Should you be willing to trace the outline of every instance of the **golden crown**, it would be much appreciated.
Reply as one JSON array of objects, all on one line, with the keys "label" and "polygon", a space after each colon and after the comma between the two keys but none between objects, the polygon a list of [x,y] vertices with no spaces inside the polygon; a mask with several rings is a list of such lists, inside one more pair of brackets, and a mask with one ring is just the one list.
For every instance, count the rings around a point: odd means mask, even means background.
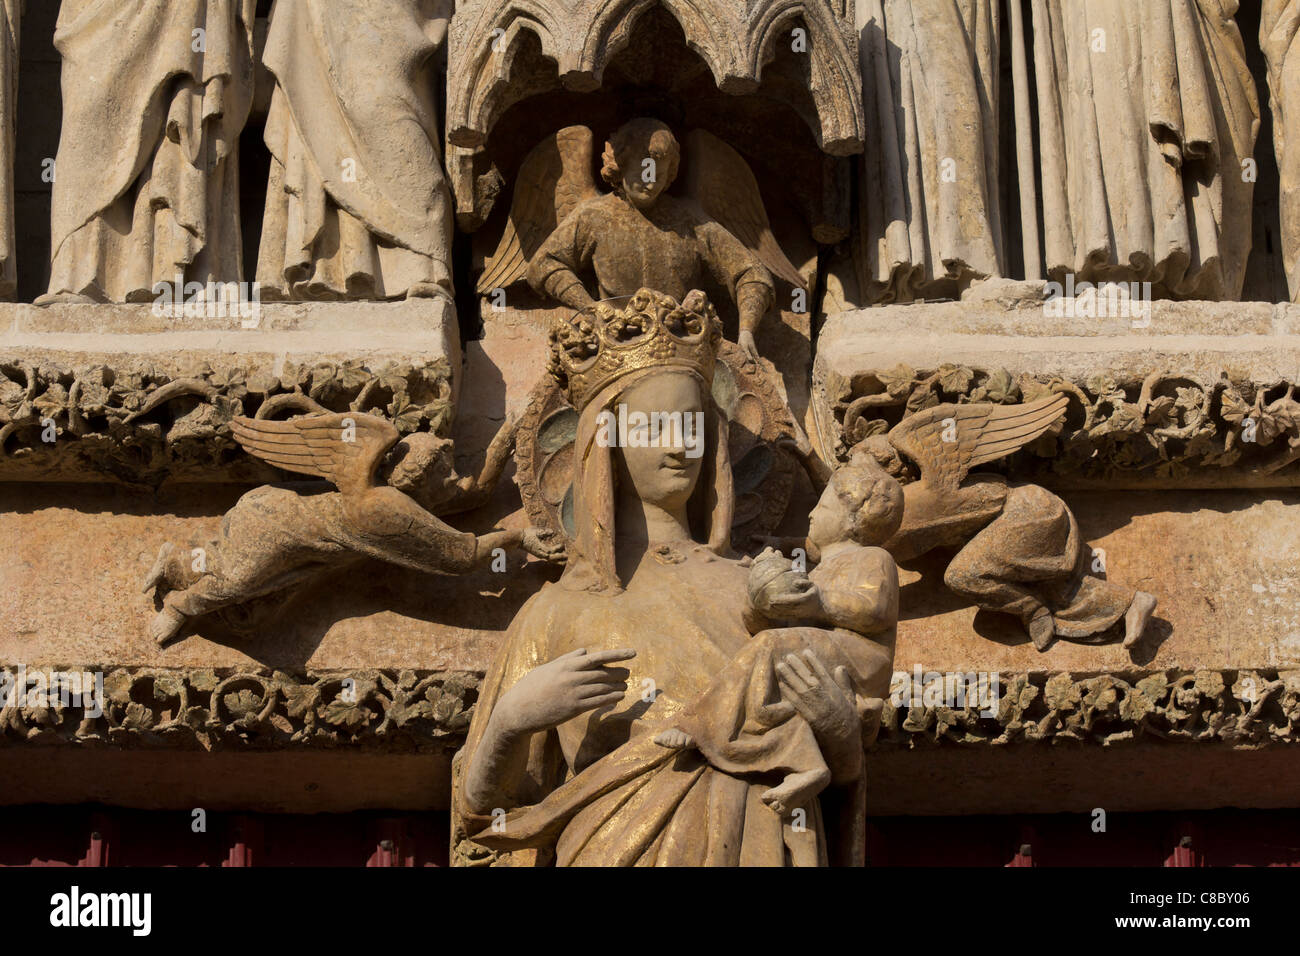
[{"label": "golden crown", "polygon": [[669,295],[643,288],[629,298],[597,303],[555,324],[550,332],[550,371],[566,390],[571,403],[579,412],[610,383],[633,372],[652,367],[684,368],[695,372],[711,384],[722,335],[722,325],[706,295],[698,290],[690,292],[680,304]]}]

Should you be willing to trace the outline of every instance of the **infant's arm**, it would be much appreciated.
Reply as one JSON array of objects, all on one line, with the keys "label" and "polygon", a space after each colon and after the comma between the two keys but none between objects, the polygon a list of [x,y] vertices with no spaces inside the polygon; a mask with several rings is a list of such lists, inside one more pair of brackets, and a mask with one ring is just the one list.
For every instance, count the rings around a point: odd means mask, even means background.
[{"label": "infant's arm", "polygon": [[899,595],[897,568],[892,557],[884,549],[869,547],[854,550],[851,555],[840,556],[835,562],[836,567],[821,575],[814,572],[813,576],[821,595],[821,603],[828,625],[863,634],[875,633],[897,626]]}]

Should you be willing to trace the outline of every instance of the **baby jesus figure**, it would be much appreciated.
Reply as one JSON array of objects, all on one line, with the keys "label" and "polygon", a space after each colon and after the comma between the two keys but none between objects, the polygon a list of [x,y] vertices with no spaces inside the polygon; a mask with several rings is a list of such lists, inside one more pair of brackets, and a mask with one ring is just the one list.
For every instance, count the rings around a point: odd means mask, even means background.
[{"label": "baby jesus figure", "polygon": [[871,461],[844,467],[833,474],[810,518],[808,544],[821,560],[810,574],[796,568],[797,564],[770,547],[754,560],[749,577],[747,624],[754,637],[721,671],[707,691],[656,737],[656,744],[675,749],[697,749],[713,766],[729,774],[780,774],[781,780],[762,795],[764,803],[783,816],[806,804],[832,782],[830,770],[810,724],[783,698],[782,687],[812,678],[802,656],[810,650],[831,671],[842,689],[856,700],[866,746],[874,738],[892,675],[898,608],[897,568],[891,556],[879,546],[894,534],[902,520],[903,497],[900,485]]}]

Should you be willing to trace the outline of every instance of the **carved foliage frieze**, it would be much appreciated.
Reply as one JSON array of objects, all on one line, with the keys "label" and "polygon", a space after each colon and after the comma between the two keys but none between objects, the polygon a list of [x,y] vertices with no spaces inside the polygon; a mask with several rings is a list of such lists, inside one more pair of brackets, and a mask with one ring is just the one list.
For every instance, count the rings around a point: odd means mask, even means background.
[{"label": "carved foliage frieze", "polygon": [[[1067,673],[1001,675],[994,685],[936,675],[918,680],[912,675],[896,675],[892,699],[886,702],[877,747],[908,747],[940,745],[1077,744],[1107,746],[1138,741],[1218,742],[1243,748],[1300,741],[1300,671],[1253,670],[1227,671],[1204,670],[1191,673],[1167,672],[1125,678],[1109,675],[1079,678]],[[956,695],[958,688],[975,687],[973,693]]]},{"label": "carved foliage frieze", "polygon": [[419,364],[389,362],[378,366],[357,360],[285,366],[278,374],[237,362],[202,365],[187,371],[171,370],[142,359],[124,359],[121,364],[64,365],[15,357],[0,359],[0,480],[100,481],[109,478],[135,484],[155,485],[164,480],[251,481],[276,480],[279,472],[239,453],[228,424],[236,416],[275,418],[320,411],[356,411],[390,418],[402,434],[423,430],[445,435],[452,418],[450,371],[445,360]]},{"label": "carved foliage frieze", "polygon": [[[374,670],[300,675],[275,672],[123,668],[103,672],[103,714],[88,717],[84,705],[58,706],[52,698],[12,695],[0,711],[0,745],[50,744],[168,749],[241,750],[341,747],[396,752],[448,752],[462,744],[478,694],[479,676],[457,672]],[[990,693],[973,692],[956,703],[942,676],[928,683],[898,674],[883,711],[876,749],[911,749],[944,746],[1058,745],[1107,746],[1162,742],[1217,743],[1248,749],[1300,741],[1300,670],[1259,669],[1077,677],[1066,672],[998,675]],[[0,685],[11,688],[19,671],[0,670]]]},{"label": "carved foliage frieze", "polygon": [[92,692],[65,700],[37,685],[25,670],[10,668],[0,672],[0,686],[9,691],[0,710],[0,745],[21,743],[207,750],[288,749],[307,747],[356,747],[405,752],[442,752],[462,743],[480,680],[473,674],[375,670],[307,675],[191,669],[115,668],[102,672],[102,700],[95,702]]},{"label": "carved foliage frieze", "polygon": [[930,370],[901,365],[857,375],[841,396],[829,395],[839,432],[834,453],[843,458],[854,445],[871,436],[886,433],[903,418],[943,403],[989,402],[999,404],[1027,403],[1059,391],[1072,397],[1064,423],[1013,458],[1010,468],[1016,478],[1048,484],[1112,485],[1116,482],[1176,486],[1289,486],[1300,482],[1300,407],[1295,383],[1244,380],[1226,375],[1210,382],[1159,370],[1140,380],[1099,373],[1079,382],[998,369],[951,364]]}]

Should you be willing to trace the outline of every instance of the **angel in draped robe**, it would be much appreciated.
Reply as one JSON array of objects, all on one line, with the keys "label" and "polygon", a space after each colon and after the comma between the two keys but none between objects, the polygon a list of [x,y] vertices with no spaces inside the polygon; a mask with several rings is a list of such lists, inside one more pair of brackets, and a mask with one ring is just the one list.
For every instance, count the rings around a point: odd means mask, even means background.
[{"label": "angel in draped robe", "polygon": [[[665,194],[677,177],[682,150],[671,130],[659,121],[642,118],[628,122],[613,134],[604,151],[602,177],[614,192],[601,194],[592,178],[593,132],[582,125],[563,129],[534,148],[521,165],[507,226],[496,252],[487,260],[477,288],[483,295],[525,279],[539,293],[579,311],[595,301],[625,297],[647,287],[680,300],[710,277],[734,298],[739,316],[739,344],[757,358],[754,335],[774,299],[773,274],[800,289],[807,285],[774,240],[753,173],[737,151],[706,131],[696,130],[686,138],[686,199]],[[594,293],[583,281],[594,272]]]},{"label": "angel in draped robe", "polygon": [[0,7],[0,302],[14,299],[17,287],[14,211],[14,172],[20,37],[21,20],[25,0],[4,0]]},{"label": "angel in draped robe", "polygon": [[513,443],[513,426],[505,426],[490,446],[483,472],[476,478],[462,478],[454,473],[451,442],[425,434],[410,435],[399,444],[399,433],[388,420],[362,413],[330,413],[283,421],[235,418],[231,428],[245,451],[283,469],[328,480],[338,491],[268,484],[246,493],[223,518],[218,538],[203,549],[198,563],[191,552],[164,543],[143,587],[163,600],[150,632],[159,645],[176,639],[192,619],[298,585],[326,571],[369,557],[425,573],[464,574],[490,560],[495,549],[521,547],[540,558],[555,559],[563,549],[535,530],[493,532],[480,536],[456,530],[434,516],[471,510],[484,502],[502,471]]},{"label": "angel in draped robe", "polygon": [[1155,610],[1155,597],[1088,574],[1092,556],[1066,503],[1040,486],[1009,484],[1001,475],[971,473],[971,469],[1014,453],[1055,426],[1067,409],[1068,397],[1058,395],[1023,405],[942,404],[906,418],[886,435],[872,438],[858,446],[895,474],[906,473],[905,459],[919,467],[919,479],[904,485],[904,515],[902,525],[883,547],[902,563],[939,548],[958,548],[943,577],[947,587],[981,609],[1019,617],[1038,651],[1046,650],[1056,638],[1089,643],[1105,643],[1110,627],[1124,620],[1123,646],[1130,647],[1140,639]]},{"label": "angel in draped robe", "polygon": [[63,117],[52,200],[50,284],[40,303],[57,301],[144,302],[154,300],[159,283],[225,283],[242,281],[237,142],[250,110],[253,88],[252,36],[255,0],[65,0],[60,8],[54,44],[62,56]]},{"label": "angel in draped robe", "polygon": [[442,162],[435,93],[440,82],[435,55],[445,41],[453,0],[279,0],[273,8],[263,60],[276,79],[264,135],[272,156],[257,272],[263,299],[389,299],[451,295],[452,213]]}]

